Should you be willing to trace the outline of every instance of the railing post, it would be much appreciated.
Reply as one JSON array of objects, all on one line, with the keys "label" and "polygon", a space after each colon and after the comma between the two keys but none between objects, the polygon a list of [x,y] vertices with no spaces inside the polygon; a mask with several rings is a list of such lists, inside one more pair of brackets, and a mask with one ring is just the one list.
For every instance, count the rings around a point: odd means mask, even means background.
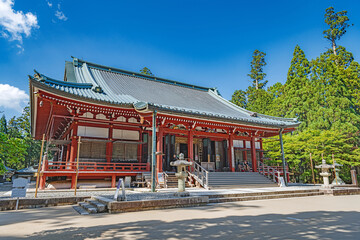
[{"label": "railing post", "polygon": [[279,184],[280,180],[280,172],[278,170],[277,174],[278,176],[277,181]]},{"label": "railing post", "polygon": [[207,188],[208,186],[208,171],[206,171],[206,181],[205,179],[206,183]]}]

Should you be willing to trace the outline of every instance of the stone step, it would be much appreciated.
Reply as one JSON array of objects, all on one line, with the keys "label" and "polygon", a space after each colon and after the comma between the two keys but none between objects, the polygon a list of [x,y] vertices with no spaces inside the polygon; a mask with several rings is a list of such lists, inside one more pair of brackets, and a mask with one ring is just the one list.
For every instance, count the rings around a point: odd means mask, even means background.
[{"label": "stone step", "polygon": [[85,199],[85,201],[94,206],[95,207],[96,207],[98,213],[105,212],[106,212],[107,208],[107,206],[105,204],[101,203],[98,201],[91,199]]},{"label": "stone step", "polygon": [[80,202],[79,205],[91,214],[97,213],[97,208],[93,206],[93,205],[86,202]]},{"label": "stone step", "polygon": [[79,206],[73,206],[73,209],[81,215],[89,215],[89,212],[84,209],[83,207]]},{"label": "stone step", "polygon": [[279,194],[267,195],[251,196],[237,197],[217,198],[213,198],[209,199],[209,203],[222,203],[226,202],[245,201],[260,200],[269,199],[288,198],[302,197],[315,196],[322,195],[325,193],[319,192],[310,192],[308,193],[286,194]]},{"label": "stone step", "polygon": [[213,194],[209,195],[209,198],[224,198],[237,197],[256,196],[272,195],[291,194],[310,193],[318,193],[320,192],[319,189],[311,189],[307,190],[285,190],[266,192],[256,192],[238,193],[220,194]]},{"label": "stone step", "polygon": [[99,196],[92,196],[91,200],[92,199],[95,200],[107,206],[108,206],[109,203],[115,200]]}]

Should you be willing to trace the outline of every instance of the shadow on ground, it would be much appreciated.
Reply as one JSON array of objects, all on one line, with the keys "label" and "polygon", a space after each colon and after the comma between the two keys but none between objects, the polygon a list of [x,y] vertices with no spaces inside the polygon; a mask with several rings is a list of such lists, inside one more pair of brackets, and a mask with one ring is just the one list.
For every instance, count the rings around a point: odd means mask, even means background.
[{"label": "shadow on ground", "polygon": [[[68,240],[77,239],[232,239],[236,238],[251,239],[358,239],[360,232],[360,212],[348,212],[340,211],[336,212],[318,211],[313,211],[294,214],[268,214],[256,216],[232,216],[207,219],[200,216],[196,219],[177,221],[171,221],[171,214],[167,221],[141,221],[92,227],[69,228],[65,228],[58,230],[40,232],[26,237],[30,239],[64,239]],[[14,239],[10,237],[6,239]]]}]

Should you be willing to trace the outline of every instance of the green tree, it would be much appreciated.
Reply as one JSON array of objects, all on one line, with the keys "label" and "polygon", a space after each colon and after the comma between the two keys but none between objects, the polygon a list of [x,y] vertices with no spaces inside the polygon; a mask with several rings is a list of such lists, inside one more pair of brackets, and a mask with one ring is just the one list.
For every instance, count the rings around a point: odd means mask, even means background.
[{"label": "green tree", "polygon": [[247,75],[252,79],[253,86],[256,90],[264,88],[267,82],[268,81],[264,80],[266,76],[266,73],[264,73],[263,68],[266,64],[265,59],[266,53],[262,52],[258,50],[255,50],[253,54],[253,58],[251,62],[251,69],[250,74]]},{"label": "green tree", "polygon": [[7,122],[5,115],[3,114],[1,118],[0,119],[0,132],[7,134],[8,133]]},{"label": "green tree", "polygon": [[335,12],[333,7],[330,7],[326,9],[325,18],[325,23],[330,27],[322,33],[326,36],[323,36],[330,41],[334,55],[337,55],[336,48],[337,47],[336,42],[338,40],[346,33],[346,29],[351,26],[349,23],[349,19],[347,15],[347,11],[345,11]]},{"label": "green tree", "polygon": [[345,47],[338,47],[336,57],[330,49],[311,62],[311,84],[308,96],[312,97],[307,100],[308,111],[306,119],[309,128],[316,129],[329,129],[340,130],[343,132],[356,132],[360,130],[360,121],[359,108],[357,100],[354,96],[354,91],[359,90],[359,85],[358,76],[360,75],[358,63],[354,61],[352,54],[346,51]]},{"label": "green tree", "polygon": [[140,72],[140,73],[145,75],[154,76],[150,69],[146,67],[145,67],[141,69]]},{"label": "green tree", "polygon": [[[284,149],[286,158],[291,172],[295,173],[299,181],[310,183],[312,180],[310,160],[310,152],[312,156],[314,167],[321,164],[322,154],[327,163],[332,164],[332,154],[334,154],[334,159],[339,163],[344,165],[341,169],[340,176],[349,183],[351,182],[350,169],[353,166],[360,166],[359,155],[359,148],[353,146],[356,146],[358,141],[356,135],[332,130],[306,130],[293,135],[288,134],[284,136]],[[264,146],[267,150],[271,150],[265,153],[269,159],[267,162],[270,165],[281,165],[280,145],[278,141],[268,140],[264,140]],[[317,183],[322,181],[319,176],[319,170],[315,168]]]},{"label": "green tree", "polygon": [[293,56],[290,67],[288,71],[287,80],[284,86],[283,93],[281,100],[282,112],[285,112],[285,117],[294,118],[298,118],[299,121],[303,122],[302,128],[306,127],[306,115],[308,107],[307,106],[307,98],[309,97],[308,93],[310,86],[309,76],[310,70],[310,64],[305,55],[304,51],[297,45],[294,50]]},{"label": "green tree", "polygon": [[241,90],[235,90],[235,92],[234,92],[230,101],[235,104],[243,108],[246,108],[247,106],[247,93],[245,91]]}]

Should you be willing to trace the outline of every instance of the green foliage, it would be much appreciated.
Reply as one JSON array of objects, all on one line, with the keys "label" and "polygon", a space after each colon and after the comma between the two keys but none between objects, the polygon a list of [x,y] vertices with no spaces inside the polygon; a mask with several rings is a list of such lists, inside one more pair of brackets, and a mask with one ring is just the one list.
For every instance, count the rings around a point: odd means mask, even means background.
[{"label": "green foliage", "polygon": [[[315,169],[315,165],[320,165],[322,160],[321,156],[323,155],[328,164],[333,164],[332,155],[334,153],[334,159],[339,163],[345,165],[341,169],[340,173],[348,183],[351,179],[349,168],[353,166],[360,166],[359,148],[354,148],[354,144],[357,144],[358,140],[356,134],[349,134],[331,130],[306,130],[295,134],[288,134],[284,136],[284,148],[285,154],[289,168],[294,173],[304,182],[312,182],[310,156],[311,152],[314,166],[314,171],[319,182],[318,176],[319,170]],[[279,141],[268,140],[264,140],[263,147],[269,151],[266,156],[270,159],[266,162],[271,165],[281,165],[281,160],[280,145]]]},{"label": "green foliage", "polygon": [[[335,41],[340,39],[345,33],[349,25],[346,11],[335,13],[333,8],[327,8],[325,18],[325,22],[329,25],[329,29],[324,32],[326,38],[332,41],[334,47],[310,61],[306,57],[304,51],[297,45],[294,50],[285,85],[277,83],[267,88],[256,88],[255,81],[258,77],[256,69],[261,69],[260,73],[264,74],[261,67],[265,65],[264,54],[256,53],[251,64],[252,68],[250,76],[254,81],[246,91],[236,90],[232,98],[232,102],[249,110],[269,115],[292,118],[297,118],[302,122],[296,132],[284,135],[284,146],[285,156],[291,172],[295,174],[298,181],[307,182],[312,182],[310,162],[310,153],[312,154],[314,165],[319,165],[321,161],[321,153],[328,162],[332,164],[332,153],[337,162],[344,165],[341,169],[340,175],[345,181],[350,182],[350,169],[354,167],[360,167],[360,80],[360,64],[354,60],[353,55],[341,46],[336,47]],[[265,140],[263,147],[266,152],[265,156],[269,165],[281,165],[279,141]],[[314,173],[319,183],[320,181],[317,168]],[[257,63],[258,68],[254,67]]]},{"label": "green foliage", "polygon": [[[40,142],[36,141],[31,138],[30,127],[30,110],[29,106],[25,107],[21,116],[16,118],[16,117],[11,118],[7,125],[7,132],[0,132],[0,168],[4,165],[11,168],[17,169],[21,169],[36,164],[39,157],[40,151]],[[6,120],[5,123],[6,126]]]},{"label": "green foliage", "polygon": [[245,91],[241,90],[235,90],[235,92],[234,92],[230,101],[235,104],[243,108],[246,108],[247,106],[247,95]]},{"label": "green foliage", "polygon": [[349,22],[349,19],[347,15],[347,11],[345,11],[335,12],[333,7],[330,7],[326,9],[325,18],[325,22],[329,27],[330,28],[324,31],[323,30],[324,37],[330,41],[331,42],[334,55],[337,55],[336,50],[336,40],[338,40],[346,33],[346,29],[351,26],[348,22]]},{"label": "green foliage", "polygon": [[154,76],[152,72],[150,71],[151,70],[146,67],[145,67],[141,69],[140,72],[140,73],[145,75]]},{"label": "green foliage", "polygon": [[268,81],[264,81],[265,76],[266,78],[266,73],[263,72],[263,67],[266,66],[265,57],[266,55],[267,54],[258,50],[255,50],[253,54],[253,59],[251,62],[251,69],[250,74],[247,75],[252,79],[253,84],[252,88],[253,86],[256,90],[264,88]]},{"label": "green foliage", "polygon": [[8,130],[7,127],[7,123],[4,113],[0,119],[0,132],[3,133],[7,134]]}]

